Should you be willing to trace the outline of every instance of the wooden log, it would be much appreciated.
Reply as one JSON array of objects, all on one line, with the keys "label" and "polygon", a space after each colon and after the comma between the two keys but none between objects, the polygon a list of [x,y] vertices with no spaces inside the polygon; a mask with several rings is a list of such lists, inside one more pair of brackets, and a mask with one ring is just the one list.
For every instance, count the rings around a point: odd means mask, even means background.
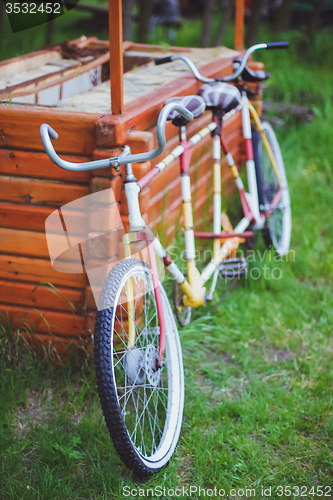
[{"label": "wooden log", "polygon": [[111,179],[100,177],[95,177],[91,180],[90,185],[90,193],[100,193],[98,201],[99,204],[112,205],[121,201],[121,193],[123,184],[122,179],[120,175],[117,176]]},{"label": "wooden log", "polygon": [[[1,252],[11,255],[19,255],[49,259],[49,253],[48,246],[51,248],[57,247],[62,249],[64,240],[67,242],[66,236],[63,234],[48,234],[46,239],[46,234],[42,232],[27,231],[8,228],[0,228]],[[80,262],[80,260],[76,259],[76,254],[69,254],[63,253],[61,259],[69,262],[74,260],[74,262]],[[70,235],[70,240],[72,247],[82,242],[82,237]],[[87,235],[82,235],[83,237],[87,237]]]},{"label": "wooden log", "polygon": [[112,232],[107,234],[103,232],[93,232],[88,234],[88,249],[89,257],[93,259],[104,259],[111,258],[117,255],[118,249],[118,235]]},{"label": "wooden log", "polygon": [[240,50],[244,49],[244,29],[245,7],[245,0],[236,0],[235,24],[234,45],[235,50]]},{"label": "wooden log", "polygon": [[30,334],[23,331],[23,335],[32,346],[38,355],[40,353],[44,355],[44,348],[52,355],[54,365],[57,365],[71,353],[75,352],[76,356],[81,354],[85,355],[87,354],[93,356],[93,345],[91,341],[91,335],[92,333],[85,328],[80,337],[71,337],[59,335],[44,334],[38,333]]},{"label": "wooden log", "polygon": [[[0,227],[15,229],[28,229],[31,231],[45,232],[45,222],[47,217],[53,212],[53,208],[49,208],[37,206],[18,205],[11,203],[0,203]],[[80,235],[88,234],[87,213],[73,210],[69,211],[63,208],[62,214],[69,227],[73,236]]]},{"label": "wooden log", "polygon": [[16,74],[16,73],[26,71],[37,66],[45,64],[52,61],[56,61],[61,59],[61,53],[55,50],[45,49],[42,50],[33,52],[22,56],[18,56],[4,61],[0,61],[0,70],[2,77],[7,77]]},{"label": "wooden log", "polygon": [[79,337],[85,329],[85,318],[71,313],[45,310],[39,307],[30,309],[21,306],[0,304],[0,312],[2,316],[2,322],[9,320],[13,328],[17,328],[27,330],[27,326],[30,327],[32,332],[45,333],[51,333],[54,335],[65,335],[71,337]]},{"label": "wooden log", "polygon": [[116,203],[110,206],[98,205],[93,205],[90,212],[89,217],[89,227],[90,231],[99,232],[110,232],[122,227],[120,215],[120,207],[118,203]]},{"label": "wooden log", "polygon": [[109,0],[109,33],[110,55],[110,70],[111,92],[111,110],[114,115],[121,115],[123,112],[123,47],[122,24],[122,4],[121,0]]},{"label": "wooden log", "polygon": [[[86,287],[86,277],[82,270],[82,266],[76,265],[74,269],[76,272],[61,273],[54,270],[50,261],[48,260],[34,258],[0,254],[0,279],[23,282],[29,281],[36,284],[43,282],[51,283],[55,286],[61,286],[81,289]],[[67,265],[69,271],[73,271],[73,263],[64,263],[65,268]]]},{"label": "wooden log", "polygon": [[85,296],[84,291],[76,289],[60,287],[53,288],[46,285],[37,286],[37,284],[12,281],[0,280],[0,304],[10,304],[24,306],[28,309],[33,307],[38,309],[39,308],[57,310],[61,311],[81,313],[85,306]]},{"label": "wooden log", "polygon": [[62,183],[58,182],[44,181],[31,178],[22,178],[18,179],[14,177],[2,176],[1,180],[0,201],[14,203],[29,205],[36,205],[60,207],[89,194],[89,186]]},{"label": "wooden log", "polygon": [[61,85],[66,82],[102,65],[109,60],[109,54],[105,54],[85,64],[77,62],[77,64],[73,64],[73,67],[67,68],[62,68],[61,70],[26,81],[0,90],[0,99],[3,100],[37,94],[54,86]]},{"label": "wooden log", "polygon": [[282,119],[289,115],[291,115],[296,121],[306,122],[313,121],[315,114],[312,108],[306,106],[291,104],[280,103],[271,101],[264,100],[262,104],[262,109],[264,113],[270,113],[274,112],[275,116],[282,118]]},{"label": "wooden log", "polygon": [[102,115],[92,113],[72,112],[48,108],[18,105],[0,104],[0,114],[1,118],[0,133],[0,147],[3,148],[45,152],[40,136],[40,126],[44,123],[48,124],[59,133],[59,137],[55,143],[55,148],[59,154],[77,154],[83,156],[90,156],[96,147],[95,136],[95,124]]},{"label": "wooden log", "polygon": [[[74,172],[62,169],[53,163],[48,157],[46,153],[39,153],[4,149],[0,149],[0,174],[11,176],[19,176],[75,182],[76,183],[89,183],[92,177],[92,171],[78,172]],[[90,157],[67,156],[63,156],[64,160],[78,163],[90,161]]]}]

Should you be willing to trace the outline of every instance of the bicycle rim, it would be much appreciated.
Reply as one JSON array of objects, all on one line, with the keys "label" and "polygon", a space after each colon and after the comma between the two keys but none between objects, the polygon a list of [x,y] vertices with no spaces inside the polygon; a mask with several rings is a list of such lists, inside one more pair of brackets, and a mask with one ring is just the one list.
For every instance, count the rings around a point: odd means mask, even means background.
[{"label": "bicycle rim", "polygon": [[261,143],[261,158],[262,192],[264,207],[267,216],[269,236],[276,250],[279,255],[284,255],[289,251],[291,232],[291,212],[289,191],[283,162],[279,146],[274,132],[270,124],[266,122],[262,122],[263,129],[272,151],[278,170],[281,182],[281,195],[276,207],[272,203],[280,188],[279,182],[265,146]]}]

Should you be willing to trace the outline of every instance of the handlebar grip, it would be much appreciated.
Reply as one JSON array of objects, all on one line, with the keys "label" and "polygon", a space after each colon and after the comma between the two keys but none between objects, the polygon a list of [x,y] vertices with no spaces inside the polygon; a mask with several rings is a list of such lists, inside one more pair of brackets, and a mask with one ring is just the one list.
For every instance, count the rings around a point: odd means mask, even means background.
[{"label": "handlebar grip", "polygon": [[155,59],[155,65],[161,65],[167,63],[172,62],[172,56],[168,56],[166,57]]},{"label": "handlebar grip", "polygon": [[289,42],[285,41],[280,42],[266,43],[266,47],[268,50],[281,49],[287,49],[289,46]]}]

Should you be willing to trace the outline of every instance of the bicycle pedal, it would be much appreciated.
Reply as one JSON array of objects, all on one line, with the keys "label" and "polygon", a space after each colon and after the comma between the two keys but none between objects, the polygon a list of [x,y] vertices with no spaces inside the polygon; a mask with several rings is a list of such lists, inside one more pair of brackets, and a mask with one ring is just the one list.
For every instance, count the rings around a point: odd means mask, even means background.
[{"label": "bicycle pedal", "polygon": [[247,274],[248,267],[248,263],[245,258],[231,258],[229,259],[225,259],[219,266],[219,273],[221,278],[228,278],[239,277]]}]

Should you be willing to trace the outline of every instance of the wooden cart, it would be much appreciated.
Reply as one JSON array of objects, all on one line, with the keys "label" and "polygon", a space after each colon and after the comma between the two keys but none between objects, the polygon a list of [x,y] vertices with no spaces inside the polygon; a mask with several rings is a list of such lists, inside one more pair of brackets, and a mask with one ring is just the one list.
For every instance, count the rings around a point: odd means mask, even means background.
[{"label": "wooden cart", "polygon": [[[61,170],[51,162],[44,151],[39,132],[42,123],[49,123],[59,134],[55,149],[63,158],[77,162],[116,156],[121,145],[130,144],[133,153],[144,152],[155,147],[155,129],[157,118],[165,100],[170,97],[197,93],[200,85],[179,60],[164,66],[154,66],[153,58],[181,52],[190,57],[198,66],[202,74],[208,77],[220,76],[231,73],[233,58],[240,53],[226,48],[198,49],[172,47],[167,53],[163,47],[124,42],[122,60],[124,71],[120,87],[111,74],[111,94],[110,89],[109,47],[107,42],[83,38],[58,47],[53,50],[44,50],[0,63],[0,206],[0,310],[4,322],[7,316],[16,328],[28,324],[40,340],[47,343],[52,341],[59,349],[69,343],[74,344],[93,332],[95,304],[85,273],[59,273],[53,269],[49,257],[45,231],[45,220],[56,209],[74,200],[111,187],[116,195],[116,205],[109,207],[107,217],[112,218],[115,210],[120,210],[124,226],[128,226],[128,211],[121,178],[124,172],[116,173],[110,168],[79,173]],[[173,237],[175,225],[181,214],[181,195],[179,163],[176,159],[140,193],[140,201],[145,221],[168,241]],[[212,155],[210,138],[206,137],[193,151],[191,171],[197,221],[211,193]],[[236,162],[242,162],[241,115],[237,111],[225,124],[224,133]],[[167,140],[166,155],[174,148],[178,141],[178,130],[169,122],[166,129]],[[210,122],[211,114],[207,111],[201,118],[190,123],[187,130],[190,136]],[[93,227],[77,212],[77,233],[83,235],[99,229]],[[134,174],[138,180],[151,169],[158,160],[134,165]],[[40,283],[50,283],[57,288],[57,295],[43,287]],[[224,160],[223,165],[224,182],[228,179],[229,171]],[[113,249],[109,259],[120,258],[119,251]],[[98,259],[98,249],[97,254],[92,251],[91,260]],[[111,107],[118,109],[118,114],[110,112]],[[74,313],[69,303],[74,304]]]}]

